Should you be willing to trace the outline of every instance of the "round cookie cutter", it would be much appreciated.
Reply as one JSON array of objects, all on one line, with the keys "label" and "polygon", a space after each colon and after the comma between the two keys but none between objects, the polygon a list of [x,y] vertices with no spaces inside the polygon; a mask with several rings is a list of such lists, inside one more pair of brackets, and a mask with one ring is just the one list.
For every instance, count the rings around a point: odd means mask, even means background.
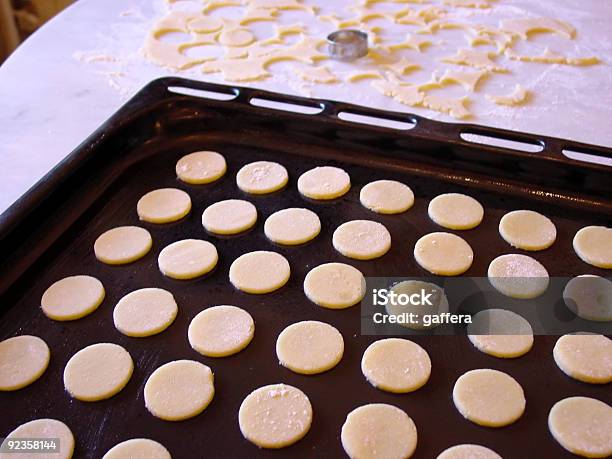
[{"label": "round cookie cutter", "polygon": [[345,61],[351,61],[367,55],[368,51],[368,34],[362,31],[354,29],[342,29],[331,33],[327,36],[328,50],[328,54],[334,59]]}]

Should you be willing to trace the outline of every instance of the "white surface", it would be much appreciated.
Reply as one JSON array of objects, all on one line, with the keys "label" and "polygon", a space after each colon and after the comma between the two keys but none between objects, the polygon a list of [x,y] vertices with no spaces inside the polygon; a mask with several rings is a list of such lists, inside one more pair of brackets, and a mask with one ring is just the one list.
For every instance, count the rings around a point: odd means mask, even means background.
[{"label": "white surface", "polygon": [[[142,86],[154,78],[177,73],[146,62],[139,53],[146,31],[169,6],[162,0],[79,0],[26,41],[0,68],[0,212],[4,210],[74,148]],[[496,0],[491,11],[465,10],[470,19],[497,25],[500,18],[544,15],[568,21],[578,29],[576,40],[568,41],[551,34],[536,34],[528,44],[520,43],[516,51],[539,53],[547,44],[557,51],[573,55],[595,55],[604,60],[602,64],[586,68],[566,66],[522,63],[503,61],[513,72],[485,80],[470,107],[476,115],[471,122],[562,137],[612,147],[612,130],[609,125],[612,114],[612,35],[609,28],[612,18],[612,9],[606,0],[575,0],[534,2],[527,0]],[[345,100],[375,107],[418,113],[444,120],[449,118],[431,111],[403,106],[375,92],[367,80],[357,84],[305,87],[290,70],[292,63],[273,64],[274,78],[253,85],[264,89]],[[518,81],[535,94],[533,100],[522,108],[498,107],[483,99],[486,92],[497,94],[509,93]],[[408,49],[404,54],[423,64],[424,70],[408,75],[410,81],[421,82],[428,80],[437,58],[453,53],[444,52],[444,46],[418,54]],[[281,14],[281,21],[287,23],[303,22],[314,31],[327,32],[333,27],[330,23],[313,24],[312,16],[298,11]],[[462,31],[445,30],[431,37],[435,41],[443,40],[449,44],[466,43]],[[218,82],[223,81],[218,74],[203,75],[197,67],[179,74],[186,77]],[[325,2],[324,14],[335,4],[345,17],[347,2],[332,0]],[[350,64],[333,62],[332,70],[349,69]],[[188,2],[177,2],[173,8],[193,8]],[[217,10],[215,14],[234,14],[231,8]],[[381,5],[375,8],[396,8],[415,5]],[[454,86],[448,94],[461,95],[463,91]],[[261,34],[271,27],[262,22]]]}]

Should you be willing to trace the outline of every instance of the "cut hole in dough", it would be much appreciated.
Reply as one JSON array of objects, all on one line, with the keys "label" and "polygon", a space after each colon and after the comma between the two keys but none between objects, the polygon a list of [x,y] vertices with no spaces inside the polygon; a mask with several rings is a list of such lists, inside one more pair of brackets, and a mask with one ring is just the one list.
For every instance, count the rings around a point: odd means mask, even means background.
[{"label": "cut hole in dough", "polygon": [[12,391],[20,389],[27,386],[40,378],[47,368],[50,360],[50,351],[45,341],[36,336],[26,335],[20,335],[0,342],[0,391]]},{"label": "cut hole in dough", "polygon": [[152,239],[150,234],[146,229],[134,226],[123,226],[111,229],[105,232],[98,237],[94,244],[94,250],[96,258],[102,262],[111,265],[118,265],[131,263],[141,258],[148,253],[152,246]]},{"label": "cut hole in dough", "polygon": [[246,348],[253,338],[255,327],[253,319],[248,312],[238,307],[227,305],[222,305],[206,309],[197,314],[192,320],[188,329],[188,339],[192,348],[202,355],[210,357],[223,357],[235,354]]},{"label": "cut hole in dough", "polygon": [[212,182],[219,179],[225,174],[227,166],[224,157],[219,153],[211,151],[198,151],[182,157],[176,164],[176,173],[179,179],[190,184],[204,184]]},{"label": "cut hole in dough", "polygon": [[53,320],[64,321],[75,320],[83,317],[95,311],[103,301],[105,297],[105,290],[101,282],[97,279],[93,277],[84,275],[77,275],[64,278],[51,285],[44,293],[41,299],[41,307],[45,315]]},{"label": "cut hole in dough", "polygon": [[443,227],[455,230],[466,230],[474,228],[480,224],[484,215],[484,208],[477,200],[467,195],[456,193],[446,193],[438,196],[431,200],[428,207],[428,213],[430,218],[437,224]]},{"label": "cut hole in dough", "polygon": [[467,330],[469,339],[476,348],[486,354],[502,358],[515,358],[524,355],[532,348],[534,340],[532,327],[528,321],[518,314],[508,310],[500,309],[488,309],[479,312],[472,317],[472,323],[468,325]]},{"label": "cut hole in dough", "polygon": [[449,448],[445,450],[439,455],[438,454],[437,459],[502,459],[502,457],[494,451],[484,446],[473,444],[461,444]]},{"label": "cut hole in dough", "polygon": [[581,275],[572,279],[567,283],[563,293],[564,302],[567,307],[580,318],[593,321],[612,321],[612,281],[600,276],[588,275]]},{"label": "cut hole in dough", "polygon": [[164,248],[160,253],[158,259],[158,265],[161,272],[168,277],[181,280],[192,279],[203,275],[211,271],[216,265],[218,261],[218,254],[214,245],[207,241],[192,239],[185,239],[171,244]]},{"label": "cut hole in dough", "polygon": [[555,241],[557,232],[554,224],[550,219],[539,213],[528,210],[520,210],[510,212],[504,215],[500,221],[499,226],[499,232],[503,239],[512,246],[521,249],[529,251],[534,251],[543,250],[551,246]]},{"label": "cut hole in dough", "polygon": [[250,393],[243,401],[240,407],[238,416],[240,429],[245,438],[259,447],[273,449],[282,448],[294,444],[305,436],[309,430],[312,422],[312,406],[307,396],[300,390],[292,386],[284,384],[274,384],[261,387]]},{"label": "cut hole in dough", "polygon": [[337,198],[345,194],[349,191],[351,184],[349,175],[343,170],[339,168],[330,166],[323,166],[314,168],[302,174],[299,178],[297,183],[299,192],[304,196],[316,200],[329,200]]},{"label": "cut hole in dough", "polygon": [[334,231],[332,241],[335,249],[343,255],[347,257],[362,260],[368,260],[380,257],[386,253],[391,247],[391,237],[389,232],[383,224],[368,220],[354,220],[342,224]]},{"label": "cut hole in dough", "polygon": [[406,295],[410,296],[415,294],[420,295],[422,291],[427,295],[432,295],[428,298],[432,305],[422,304],[414,304],[411,302],[407,304],[402,304],[398,301],[391,298],[385,307],[388,314],[399,318],[405,315],[411,319],[398,322],[398,325],[417,330],[434,328],[442,323],[432,320],[429,326],[424,322],[424,316],[428,316],[432,318],[449,312],[449,305],[448,300],[442,288],[435,284],[421,281],[410,280],[399,282],[391,287],[391,291],[398,295]]},{"label": "cut hole in dough", "polygon": [[573,240],[573,246],[576,253],[584,262],[597,267],[607,269],[612,269],[612,228],[600,226],[588,226],[578,231]]},{"label": "cut hole in dough", "polygon": [[101,459],[171,459],[171,456],[167,449],[161,444],[153,440],[142,438],[136,438],[121,442],[109,450]]},{"label": "cut hole in dough", "polygon": [[256,223],[257,217],[257,211],[254,205],[248,201],[233,199],[229,199],[215,203],[206,208],[202,216],[202,224],[207,231],[216,234],[227,235],[240,233],[250,228]]},{"label": "cut hole in dough", "polygon": [[421,267],[434,274],[448,276],[454,276],[462,274],[469,269],[473,261],[473,251],[467,242],[460,237],[450,233],[440,232],[436,232],[425,235],[416,242],[414,250],[414,256],[417,262]]},{"label": "cut hole in dough", "polygon": [[288,173],[285,167],[275,162],[263,161],[258,161],[243,166],[238,172],[236,176],[236,181],[239,188],[246,193],[255,194],[268,194],[282,189],[288,183]]},{"label": "cut hole in dough", "polygon": [[504,295],[512,298],[523,299],[530,299],[535,298],[543,294],[548,287],[549,281],[548,271],[536,260],[528,256],[519,254],[506,254],[495,258],[490,264],[488,268],[488,277],[491,284],[494,288]]},{"label": "cut hole in dough", "polygon": [[56,459],[70,459],[73,455],[75,444],[74,437],[69,427],[59,420],[46,418],[37,419],[24,423],[8,434],[2,445],[4,446],[8,440],[25,439],[57,439],[59,444],[59,452],[47,455],[40,452],[34,452],[30,454],[24,454],[23,450],[20,454],[14,454],[8,453],[4,454],[0,453],[0,457],[8,459],[12,458],[16,456],[21,459],[42,459],[46,457]]},{"label": "cut hole in dough", "polygon": [[604,384],[612,382],[612,340],[603,335],[579,334],[570,334],[562,336],[558,339],[553,350],[554,359],[558,367],[567,375],[577,380],[588,383],[597,384]]},{"label": "cut hole in dough", "polygon": [[164,188],[151,191],[143,196],[137,203],[137,212],[140,220],[159,224],[173,222],[179,220],[187,215],[191,209],[191,200],[188,194],[181,190],[174,188]]},{"label": "cut hole in dough", "polygon": [[363,206],[375,212],[382,214],[396,214],[404,212],[411,208],[414,203],[414,193],[408,186],[400,182],[391,180],[379,180],[369,183],[361,189],[360,196],[360,201]]},{"label": "cut hole in dough", "polygon": [[376,403],[360,406],[349,413],[342,427],[341,434],[341,442],[346,453],[352,459],[396,458],[401,459],[412,457],[417,445],[417,429],[412,419],[402,410],[392,405]]},{"label": "cut hole in dough", "polygon": [[110,398],[122,390],[127,384],[132,376],[134,365],[130,354],[121,346],[110,343],[99,343],[85,347],[72,356],[66,365],[63,376],[64,384],[66,389],[72,397],[82,401],[92,402]]},{"label": "cut hole in dough", "polygon": [[354,305],[361,301],[366,292],[366,284],[365,279],[360,271],[352,266],[341,263],[327,263],[318,266],[309,271],[304,280],[304,291],[306,295],[311,301],[320,306],[331,309],[343,309]]},{"label": "cut hole in dough", "polygon": [[239,290],[249,293],[256,294],[265,294],[276,290],[280,288],[289,280],[290,274],[290,265],[286,258],[276,252],[266,251],[255,251],[244,254],[236,259],[230,266],[229,275],[230,282]]},{"label": "cut hole in dough", "polygon": [[165,290],[158,288],[144,288],[132,292],[121,298],[115,307],[113,314],[113,318],[114,324],[118,331],[128,336],[135,337],[147,337],[160,333],[172,324],[176,317],[178,311],[178,307],[172,294]]},{"label": "cut hole in dough", "polygon": [[302,321],[286,327],[279,335],[276,344],[276,353],[281,365],[297,373],[306,374],[322,373],[336,366],[340,361],[344,352],[344,341],[342,336],[336,328],[326,323],[317,321]]},{"label": "cut hole in dough", "polygon": [[272,241],[278,244],[285,245],[300,245],[313,239],[320,233],[321,227],[321,223],[317,214],[307,209],[301,208],[289,208],[275,212],[266,219],[264,226],[265,235]]},{"label": "cut hole in dough", "polygon": [[177,360],[165,364],[156,369],[147,380],[144,389],[144,396],[146,408],[155,416],[166,421],[179,421],[193,417],[201,413],[211,402],[215,393],[214,384],[214,376],[210,368],[202,363],[191,360]]}]

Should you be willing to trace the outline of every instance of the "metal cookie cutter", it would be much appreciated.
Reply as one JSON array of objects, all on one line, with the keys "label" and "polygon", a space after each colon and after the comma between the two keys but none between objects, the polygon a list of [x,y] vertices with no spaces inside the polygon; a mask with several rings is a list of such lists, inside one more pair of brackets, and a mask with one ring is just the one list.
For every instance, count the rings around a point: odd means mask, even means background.
[{"label": "metal cookie cutter", "polygon": [[331,57],[338,60],[351,61],[364,56],[368,53],[368,34],[362,31],[353,29],[343,29],[333,32],[327,36],[328,52]]}]

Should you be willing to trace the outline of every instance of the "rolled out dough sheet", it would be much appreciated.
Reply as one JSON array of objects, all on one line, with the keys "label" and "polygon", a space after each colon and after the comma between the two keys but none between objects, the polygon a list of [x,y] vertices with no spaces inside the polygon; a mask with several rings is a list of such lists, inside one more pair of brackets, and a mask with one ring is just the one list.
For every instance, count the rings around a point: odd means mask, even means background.
[{"label": "rolled out dough sheet", "polygon": [[4,340],[0,342],[0,391],[12,391],[20,389],[29,385],[41,377],[47,368],[50,360],[50,351],[48,345],[40,337],[29,335],[21,335]]},{"label": "rolled out dough sheet", "polygon": [[103,301],[105,297],[105,290],[101,282],[94,277],[83,275],[76,276],[71,276],[58,280],[45,291],[41,299],[41,307],[46,316],[54,320],[62,321],[75,320],[83,317],[95,311]]}]

